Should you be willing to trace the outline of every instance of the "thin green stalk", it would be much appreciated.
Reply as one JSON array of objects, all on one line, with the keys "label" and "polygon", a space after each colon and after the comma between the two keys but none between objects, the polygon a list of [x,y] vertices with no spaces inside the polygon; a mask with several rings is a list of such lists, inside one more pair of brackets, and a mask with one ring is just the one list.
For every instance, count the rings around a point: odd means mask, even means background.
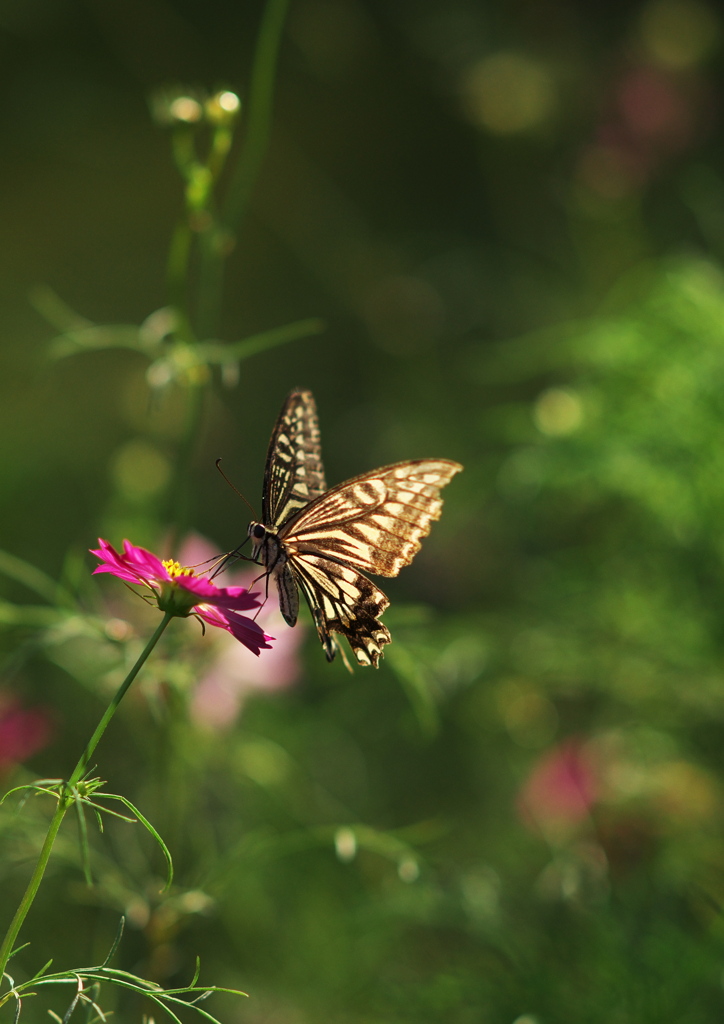
[{"label": "thin green stalk", "polygon": [[96,747],[121,701],[173,616],[171,612],[167,612],[106,710],[61,793],[34,871],[19,906],[0,947],[0,980],[4,972],[21,928],[33,903],[44,875],[58,831],[65,815],[74,802],[72,791],[84,774]]},{"label": "thin green stalk", "polygon": [[210,218],[203,231],[198,233],[198,249],[199,253],[198,270],[196,316],[197,333],[200,338],[207,339],[216,336],[221,308],[223,275],[221,271],[224,261],[230,250],[228,230],[220,223],[213,190],[217,184],[230,150],[233,138],[233,129],[230,123],[217,125],[214,131],[212,145],[206,165],[210,176],[210,185],[204,213]]},{"label": "thin green stalk", "polygon": [[245,215],[268,145],[272,122],[274,91],[280,42],[289,0],[268,0],[265,7],[256,44],[247,99],[244,104],[245,124],[241,149],[235,171],[232,176],[225,205],[220,215],[207,230],[200,246],[198,295],[199,333],[202,338],[212,337],[216,333],[223,288],[223,268],[228,249],[226,239],[237,231]]},{"label": "thin green stalk", "polygon": [[193,343],[194,337],[190,317],[188,298],[188,279],[192,242],[192,233],[185,211],[184,219],[179,222],[172,237],[167,264],[167,283],[169,303],[174,309],[178,318],[177,330],[180,337],[188,343]]},{"label": "thin green stalk", "polygon": [[289,0],[268,0],[264,10],[256,46],[246,107],[246,129],[239,161],[230,188],[223,219],[228,228],[238,228],[247,208],[256,179],[266,152],[271,126],[278,53]]},{"label": "thin green stalk", "polygon": [[205,340],[216,336],[218,332],[222,298],[223,280],[223,266],[228,247],[224,244],[227,234],[215,218],[199,236],[198,242],[199,250],[196,320],[199,339]]},{"label": "thin green stalk", "polygon": [[165,498],[165,519],[170,525],[169,545],[172,549],[187,534],[192,514],[192,498],[189,488],[190,475],[189,470],[198,441],[205,403],[206,385],[204,381],[190,382],[185,389],[186,408],[183,434],[179,441],[174,461],[174,469],[172,479]]}]

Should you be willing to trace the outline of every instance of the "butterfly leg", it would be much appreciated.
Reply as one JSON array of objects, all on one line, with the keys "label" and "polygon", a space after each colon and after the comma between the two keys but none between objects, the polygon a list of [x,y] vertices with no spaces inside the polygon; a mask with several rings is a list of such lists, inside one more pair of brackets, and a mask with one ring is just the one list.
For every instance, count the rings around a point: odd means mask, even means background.
[{"label": "butterfly leg", "polygon": [[227,568],[231,564],[239,560],[252,561],[256,560],[242,553],[241,549],[249,538],[247,537],[245,541],[235,549],[222,557],[218,565],[211,574],[209,578],[213,579]]}]

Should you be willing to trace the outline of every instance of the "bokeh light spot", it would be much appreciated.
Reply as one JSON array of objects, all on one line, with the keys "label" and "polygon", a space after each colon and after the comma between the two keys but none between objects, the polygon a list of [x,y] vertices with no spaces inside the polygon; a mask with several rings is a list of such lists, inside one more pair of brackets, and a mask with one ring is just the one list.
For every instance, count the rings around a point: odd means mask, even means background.
[{"label": "bokeh light spot", "polygon": [[522,678],[505,679],[500,685],[496,694],[496,702],[500,716],[511,738],[521,747],[531,749],[539,748],[550,742],[555,735],[559,724],[558,714],[554,705],[536,686]]},{"label": "bokeh light spot", "polygon": [[171,468],[167,459],[156,447],[142,440],[133,440],[120,448],[113,461],[111,473],[114,484],[124,496],[133,500],[142,500],[158,494],[166,487],[171,475]]},{"label": "bokeh light spot", "polygon": [[289,775],[291,768],[288,756],[283,749],[271,741],[261,739],[244,743],[238,752],[239,765],[247,776],[264,788],[282,784]]},{"label": "bokeh light spot", "polygon": [[240,100],[237,94],[227,89],[216,93],[207,100],[204,105],[206,116],[209,122],[215,125],[223,125],[231,123],[241,106]]},{"label": "bokeh light spot", "polygon": [[553,80],[549,71],[537,61],[518,53],[500,53],[481,60],[466,71],[461,82],[461,90],[467,114],[473,122],[496,134],[514,134],[535,128],[548,119],[554,110],[556,97]]},{"label": "bokeh light spot", "polygon": [[640,28],[642,41],[649,56],[662,66],[674,69],[683,69],[697,65],[709,55],[718,42],[720,34],[720,24],[713,11],[707,6],[694,0],[656,0],[644,7],[641,17]]},{"label": "bokeh light spot", "polygon": [[212,909],[214,905],[214,900],[207,894],[201,890],[190,890],[180,895],[176,903],[182,911],[187,914],[202,914],[209,913]]},{"label": "bokeh light spot", "polygon": [[468,911],[474,919],[480,922],[490,922],[496,919],[500,911],[501,883],[499,875],[490,867],[482,865],[477,868],[462,875],[460,882],[461,892]]},{"label": "bokeh light spot", "polygon": [[542,393],[535,402],[533,413],[535,424],[542,433],[551,436],[563,436],[574,432],[581,425],[583,418],[583,408],[579,396],[570,391],[557,388],[551,388]]},{"label": "bokeh light spot", "polygon": [[191,97],[185,96],[181,96],[174,99],[169,106],[169,113],[173,119],[191,124],[199,121],[203,113],[203,109],[200,103]]},{"label": "bokeh light spot", "polygon": [[351,828],[343,827],[337,830],[334,837],[335,852],[340,861],[347,863],[355,858],[357,851],[357,842],[355,834]]},{"label": "bokeh light spot", "polygon": [[118,618],[110,618],[106,623],[105,628],[105,632],[109,639],[118,642],[126,641],[133,633],[133,628],[131,624],[125,620]]},{"label": "bokeh light spot", "polygon": [[419,877],[420,872],[418,863],[414,858],[410,857],[401,860],[398,865],[398,875],[400,880],[409,884],[415,882]]},{"label": "bokeh light spot", "polygon": [[217,100],[221,108],[227,112],[230,113],[236,112],[240,106],[240,101],[238,96],[234,93],[230,91],[224,91],[217,96]]}]

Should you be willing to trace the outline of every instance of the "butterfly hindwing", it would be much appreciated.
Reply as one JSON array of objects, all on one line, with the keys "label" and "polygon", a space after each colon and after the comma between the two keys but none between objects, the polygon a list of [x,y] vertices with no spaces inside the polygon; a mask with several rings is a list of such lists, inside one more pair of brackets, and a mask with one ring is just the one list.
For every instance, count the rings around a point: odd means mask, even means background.
[{"label": "butterfly hindwing", "polygon": [[391,641],[390,632],[378,618],[390,604],[387,596],[362,574],[351,568],[316,555],[303,555],[292,559],[293,571],[310,607],[317,631],[328,660],[333,660],[338,646],[331,634],[336,631],[346,637],[359,664],[378,666],[383,646]]},{"label": "butterfly hindwing", "polygon": [[277,531],[296,512],[327,490],[322,459],[316,404],[311,392],[295,390],[290,393],[276,423],[269,445],[265,469],[262,502],[262,521]]}]

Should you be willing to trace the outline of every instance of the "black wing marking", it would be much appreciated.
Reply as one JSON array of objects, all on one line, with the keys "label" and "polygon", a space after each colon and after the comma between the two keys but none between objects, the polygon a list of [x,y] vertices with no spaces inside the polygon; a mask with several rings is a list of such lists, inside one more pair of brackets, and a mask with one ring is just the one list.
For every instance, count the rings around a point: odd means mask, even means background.
[{"label": "black wing marking", "polygon": [[287,398],[277,420],[270,440],[265,468],[262,501],[262,522],[277,532],[291,516],[327,490],[321,454],[320,436],[315,401],[310,391],[293,390]]},{"label": "black wing marking", "polygon": [[379,617],[389,605],[387,596],[362,574],[351,568],[312,554],[294,558],[290,564],[294,575],[308,602],[328,662],[334,660],[337,644],[331,633],[336,632],[346,637],[358,663],[378,667],[383,646],[391,642],[391,635]]}]

